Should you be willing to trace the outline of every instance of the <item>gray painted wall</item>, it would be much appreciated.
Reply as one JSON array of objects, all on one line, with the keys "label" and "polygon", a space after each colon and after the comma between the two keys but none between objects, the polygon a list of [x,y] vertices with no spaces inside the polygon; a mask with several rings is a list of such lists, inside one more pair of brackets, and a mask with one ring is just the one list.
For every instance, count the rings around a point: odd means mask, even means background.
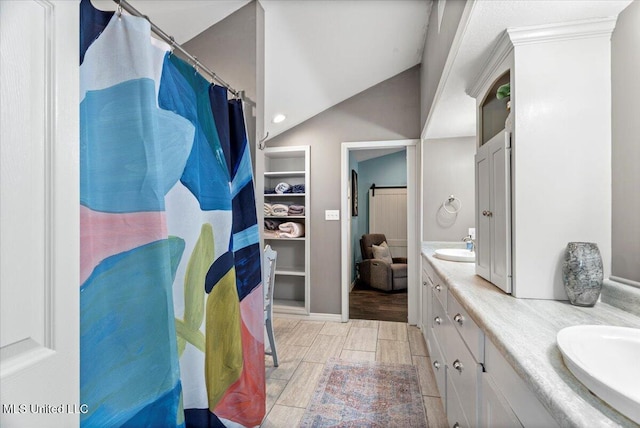
[{"label": "gray painted wall", "polygon": [[640,66],[640,1],[635,0],[619,15],[612,39],[612,258],[612,275],[640,282],[640,123],[638,119],[640,115]]},{"label": "gray painted wall", "polygon": [[438,30],[438,0],[434,0],[429,19],[425,47],[422,58],[422,66],[420,78],[421,86],[421,115],[420,117],[421,129],[423,129],[434,99],[435,94],[454,38],[458,28],[459,23],[466,4],[466,0],[446,0],[442,22]]},{"label": "gray painted wall", "polygon": [[[340,173],[341,143],[346,142],[409,139],[419,138],[420,132],[419,66],[416,66],[361,93],[321,113],[267,142],[267,146],[311,145],[311,207],[310,211],[313,227],[309,234],[311,241],[311,264],[310,268],[311,282],[311,312],[337,314],[341,313],[341,258],[350,259],[351,255],[341,255],[340,222],[324,220],[324,211],[330,209],[340,209]],[[341,213],[342,217],[350,213]]]},{"label": "gray painted wall", "polygon": [[[475,226],[475,186],[474,157],[476,149],[475,137],[462,137],[460,138],[436,139],[424,141],[422,146],[423,166],[423,240],[432,241],[459,241],[468,234],[468,228]],[[449,214],[441,209],[442,203],[452,194],[462,202],[462,206],[457,215]]]},{"label": "gray painted wall", "polygon": [[[261,106],[256,105],[256,100],[263,100],[263,97],[258,97],[257,90],[264,85],[259,85],[258,79],[263,79],[263,66],[258,66],[258,53],[264,53],[257,48],[264,43],[264,12],[258,2],[251,2],[209,28],[184,44],[185,49],[193,55],[197,57],[200,62],[208,67],[235,89],[245,91],[245,98],[248,104],[245,108],[245,117],[252,155],[255,165],[255,145],[257,130],[256,118],[258,117],[257,111]],[[263,58],[260,64],[265,63]]]}]

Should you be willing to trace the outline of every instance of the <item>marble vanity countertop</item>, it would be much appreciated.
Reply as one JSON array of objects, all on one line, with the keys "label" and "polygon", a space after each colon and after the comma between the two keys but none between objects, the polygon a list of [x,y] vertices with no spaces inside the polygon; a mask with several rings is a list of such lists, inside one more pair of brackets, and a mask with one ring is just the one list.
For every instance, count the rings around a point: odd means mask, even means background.
[{"label": "marble vanity countertop", "polygon": [[622,326],[640,328],[640,317],[600,301],[592,308],[576,307],[565,301],[530,299],[517,299],[505,293],[479,276],[475,275],[475,264],[446,261],[433,257],[436,248],[461,247],[456,243],[423,243],[422,252],[436,272],[447,285],[451,292],[520,376],[559,424],[564,427],[639,427],[635,423],[613,409],[589,391],[566,367],[556,343],[556,334],[562,329],[569,326],[590,324]]}]

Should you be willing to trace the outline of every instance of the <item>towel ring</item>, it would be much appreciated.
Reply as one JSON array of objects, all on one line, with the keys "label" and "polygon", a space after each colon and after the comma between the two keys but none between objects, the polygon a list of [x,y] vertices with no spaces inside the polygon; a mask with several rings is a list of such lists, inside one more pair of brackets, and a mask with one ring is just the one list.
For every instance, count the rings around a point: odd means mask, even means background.
[{"label": "towel ring", "polygon": [[[453,214],[457,214],[460,210],[462,206],[462,204],[460,200],[452,195],[450,195],[450,196],[447,200],[443,202],[442,207],[447,213]],[[447,205],[451,205],[454,209],[452,210],[447,209]],[[454,202],[457,201],[458,203],[458,207],[453,206],[453,202]]]}]

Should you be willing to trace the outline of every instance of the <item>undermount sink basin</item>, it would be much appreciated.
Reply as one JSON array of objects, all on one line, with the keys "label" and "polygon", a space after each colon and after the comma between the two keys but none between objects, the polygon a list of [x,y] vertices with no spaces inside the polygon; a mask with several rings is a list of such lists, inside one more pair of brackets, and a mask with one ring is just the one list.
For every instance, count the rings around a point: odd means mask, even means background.
[{"label": "undermount sink basin", "polygon": [[640,424],[640,365],[637,360],[640,355],[640,329],[623,327],[592,325],[580,325],[562,329],[557,335],[557,342],[565,363],[574,376],[596,395],[611,406],[635,422]]},{"label": "undermount sink basin", "polygon": [[435,257],[445,260],[460,262],[474,262],[476,253],[466,249],[453,248],[455,249],[439,249],[435,250]]}]

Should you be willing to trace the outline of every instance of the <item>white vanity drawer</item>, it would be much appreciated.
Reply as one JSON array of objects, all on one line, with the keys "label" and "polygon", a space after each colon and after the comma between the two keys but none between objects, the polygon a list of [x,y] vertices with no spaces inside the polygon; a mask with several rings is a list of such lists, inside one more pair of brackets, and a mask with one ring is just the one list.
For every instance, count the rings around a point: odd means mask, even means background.
[{"label": "white vanity drawer", "polygon": [[452,327],[447,334],[444,349],[447,360],[447,378],[454,385],[459,397],[461,406],[468,422],[474,427],[477,426],[478,417],[477,416],[477,405],[479,378],[482,371],[482,366],[477,363],[465,345],[460,335]]},{"label": "white vanity drawer", "polygon": [[451,332],[455,333],[455,330],[451,327],[445,310],[439,299],[433,297],[431,301],[432,307],[431,315],[432,313],[431,325],[435,338],[442,350],[446,355],[446,350],[443,348],[447,334],[450,327]]},{"label": "white vanity drawer", "polygon": [[449,377],[447,377],[447,388],[446,409],[446,413],[450,428],[469,428],[473,425],[470,425],[461,406],[461,403],[456,390]]},{"label": "white vanity drawer", "polygon": [[434,375],[436,379],[437,386],[441,397],[446,397],[447,392],[446,389],[446,361],[441,349],[440,345],[435,341],[434,341],[430,350],[430,357]]},{"label": "white vanity drawer", "polygon": [[453,296],[449,296],[447,301],[448,303],[448,312],[451,322],[462,337],[466,345],[469,349],[477,362],[482,363],[484,362],[484,333],[477,325],[465,310]]},{"label": "white vanity drawer", "polygon": [[435,272],[431,265],[428,261],[424,264],[423,269],[428,276],[431,281],[434,294],[441,302],[443,307],[446,308],[447,306],[447,286]]}]

